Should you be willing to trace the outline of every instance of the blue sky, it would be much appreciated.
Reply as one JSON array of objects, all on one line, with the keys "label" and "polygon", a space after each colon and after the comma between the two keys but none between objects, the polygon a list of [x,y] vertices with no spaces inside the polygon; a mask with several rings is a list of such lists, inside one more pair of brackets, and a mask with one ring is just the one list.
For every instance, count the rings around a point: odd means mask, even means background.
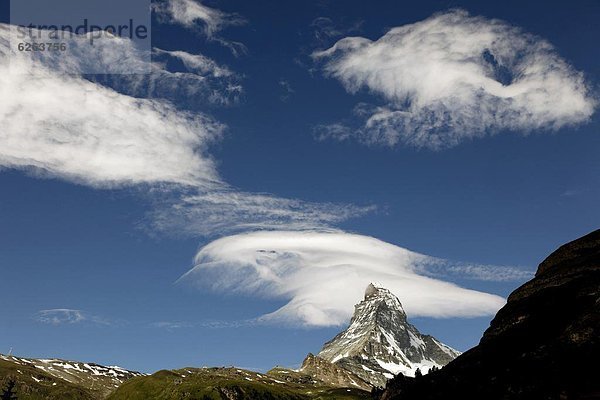
[{"label": "blue sky", "polygon": [[[215,32],[206,32],[206,20],[187,26],[173,16],[153,20],[153,48],[201,54],[232,73],[224,77],[215,73],[214,66],[198,73],[173,56],[163,70],[156,71],[167,83],[156,101],[170,100],[165,125],[145,131],[132,114],[131,125],[121,124],[116,109],[140,113],[140,122],[154,115],[144,108],[145,115],[124,96],[116,108],[94,108],[92,114],[108,127],[96,140],[108,140],[107,148],[69,148],[67,159],[79,154],[115,153],[110,146],[126,133],[143,166],[140,170],[119,159],[121,166],[65,162],[63,148],[49,146],[47,152],[29,145],[37,133],[19,136],[20,128],[3,107],[3,130],[0,134],[0,322],[0,352],[35,357],[56,357],[119,365],[148,372],[164,368],[209,365],[233,365],[263,370],[279,364],[293,367],[342,328],[316,322],[316,318],[301,319],[295,310],[285,315],[286,321],[259,322],[255,319],[287,305],[292,299],[308,297],[316,302],[343,296],[336,290],[315,293],[289,289],[299,283],[279,270],[278,283],[243,275],[259,289],[236,291],[236,274],[254,261],[227,249],[209,253],[207,260],[218,266],[215,275],[220,284],[211,286],[201,268],[199,282],[175,282],[195,265],[194,256],[206,245],[221,238],[239,238],[261,229],[284,231],[280,236],[298,240],[298,231],[311,235],[334,230],[342,236],[334,253],[260,241],[260,245],[292,256],[293,269],[313,267],[313,256],[346,258],[345,249],[368,244],[348,234],[363,235],[443,261],[447,268],[474,265],[487,273],[485,280],[464,272],[443,271],[432,277],[467,288],[504,297],[521,284],[547,254],[561,244],[597,228],[600,174],[598,118],[594,112],[599,70],[597,51],[599,4],[583,0],[569,5],[557,2],[393,2],[261,2],[221,1],[204,4],[220,11],[211,19]],[[385,138],[401,138],[393,145],[365,140],[375,136],[352,110],[360,103],[392,109],[399,106],[385,90],[405,90],[404,85],[384,80],[384,89],[366,83],[354,93],[343,85],[350,80],[385,76],[377,61],[358,55],[360,68],[340,70],[340,58],[314,60],[312,53],[329,48],[347,36],[380,39],[389,29],[422,21],[458,7],[481,20],[466,20],[467,25],[486,29],[494,17],[522,30],[501,29],[501,34],[530,40],[525,55],[544,39],[555,47],[549,53],[583,76],[584,91],[568,73],[561,87],[574,87],[573,98],[552,92],[552,82],[542,80],[541,87],[550,88],[538,113],[532,100],[521,109],[499,106],[496,122],[481,128],[486,122],[455,120],[458,129],[443,125],[440,137],[459,137],[458,142],[437,147],[404,142],[396,121]],[[464,319],[465,309],[455,309],[443,318],[433,318],[435,308],[395,290],[401,301],[412,306],[416,327],[463,351],[476,344],[494,314],[479,310]],[[93,87],[56,78],[67,94],[108,85],[126,96],[145,97],[129,81],[86,76]],[[167,73],[176,71],[208,75],[193,94],[169,83],[182,78]],[[323,127],[341,123],[349,137],[318,139]],[[68,117],[58,117],[60,128],[75,134],[62,137],[67,143],[82,133]],[[178,120],[171,115],[184,111],[210,117],[212,122]],[[365,262],[351,266],[361,277],[370,275],[373,254],[366,254]],[[3,91],[1,107],[28,103],[9,91]],[[180,129],[185,140],[161,140],[163,129]],[[170,157],[190,142],[203,151]],[[23,138],[21,153],[4,151],[16,137]],[[413,89],[412,103],[428,100],[424,88]],[[466,102],[443,110],[452,117],[473,103]],[[195,142],[187,133],[198,129],[210,139]],[[390,276],[394,259],[377,260]],[[9,7],[2,3],[2,22],[9,23]],[[210,93],[220,93],[226,101],[208,101]],[[351,57],[362,48],[352,48],[342,55]],[[331,273],[332,284],[347,278]],[[209,222],[214,215],[222,216],[218,226]],[[473,140],[460,135],[474,128]],[[350,293],[347,301],[351,302],[362,293]],[[186,213],[172,211],[183,203]],[[278,261],[264,264],[276,271]],[[425,141],[431,138],[432,130],[424,130]],[[388,283],[403,287],[398,277]],[[269,194],[269,201],[251,196]],[[397,48],[396,38],[385,51]],[[497,278],[506,269],[511,277]],[[218,173],[218,184],[209,182]],[[541,125],[531,130],[530,121]]]}]

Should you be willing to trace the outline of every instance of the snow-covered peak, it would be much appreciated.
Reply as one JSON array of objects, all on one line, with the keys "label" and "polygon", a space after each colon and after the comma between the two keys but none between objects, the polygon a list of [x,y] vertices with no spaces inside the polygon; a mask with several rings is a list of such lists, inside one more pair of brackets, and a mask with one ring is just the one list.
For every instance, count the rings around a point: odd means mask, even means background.
[{"label": "snow-covered peak", "polygon": [[419,368],[424,374],[432,367],[440,367],[448,363],[460,353],[428,335],[423,335],[407,321],[407,316],[398,298],[386,288],[371,283],[367,286],[363,301],[356,305],[349,327],[324,345],[318,356],[349,370],[365,380],[377,386],[385,385],[385,380],[399,373],[412,377]]},{"label": "snow-covered peak", "polygon": [[366,299],[369,297],[376,296],[381,288],[379,288],[372,283],[371,284],[370,282],[365,291],[364,299]]},{"label": "snow-covered peak", "polygon": [[360,330],[364,330],[367,326],[392,324],[397,325],[401,325],[406,323],[406,314],[398,298],[386,288],[376,286],[372,283],[366,288],[364,299],[359,304],[355,305],[355,310],[349,327],[346,331],[353,332]]}]

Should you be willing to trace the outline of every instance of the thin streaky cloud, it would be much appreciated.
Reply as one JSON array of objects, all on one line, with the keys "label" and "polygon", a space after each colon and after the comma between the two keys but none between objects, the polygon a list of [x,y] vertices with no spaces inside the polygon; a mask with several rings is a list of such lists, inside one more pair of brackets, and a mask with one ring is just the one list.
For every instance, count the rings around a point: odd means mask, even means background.
[{"label": "thin streaky cloud", "polygon": [[171,199],[159,199],[160,206],[149,214],[148,224],[151,230],[190,236],[207,236],[228,234],[251,230],[270,230],[277,229],[300,230],[317,229],[333,231],[336,224],[351,219],[363,216],[376,210],[375,205],[359,206],[350,204],[314,203],[293,199],[282,198],[267,194],[244,192],[224,187],[222,189],[205,192],[188,193]]},{"label": "thin streaky cloud", "polygon": [[81,310],[71,309],[49,309],[47,310],[41,310],[37,313],[36,318],[39,322],[47,324],[57,325],[64,324],[73,324],[82,322],[86,320]]},{"label": "thin streaky cloud", "polygon": [[446,280],[454,278],[458,278],[470,280],[494,282],[523,282],[533,278],[536,270],[526,267],[504,266],[473,264],[457,262],[450,262],[446,260],[439,259],[437,263],[433,262],[423,267],[418,271],[424,275],[435,277]]},{"label": "thin streaky cloud", "polygon": [[220,65],[212,59],[201,54],[192,54],[184,51],[178,50],[169,51],[154,47],[153,51],[155,55],[167,55],[178,59],[191,71],[199,73],[201,75],[210,75],[216,78],[225,77],[229,77],[235,74],[227,67]]},{"label": "thin streaky cloud", "polygon": [[194,325],[187,322],[160,321],[159,322],[155,322],[150,325],[153,327],[163,329],[170,331],[185,328],[189,328],[193,326]]},{"label": "thin streaky cloud", "polygon": [[200,28],[204,34],[210,37],[214,36],[217,32],[228,26],[242,24],[246,22],[239,15],[224,12],[215,8],[208,7],[198,0],[161,0],[153,2],[152,9],[161,21],[175,23],[191,29]]},{"label": "thin streaky cloud", "polygon": [[239,56],[247,53],[247,48],[243,43],[226,39],[218,35],[220,31],[229,26],[243,25],[247,21],[242,17],[234,13],[228,13],[205,5],[199,0],[160,0],[153,2],[152,9],[160,22],[180,25],[191,30],[201,32],[209,40],[216,42],[229,49],[234,56]]},{"label": "thin streaky cloud", "polygon": [[104,318],[94,315],[89,314],[84,311],[76,309],[59,308],[57,309],[53,309],[41,310],[36,314],[35,318],[38,322],[57,326],[62,325],[89,323],[97,325],[111,325],[110,321]]},{"label": "thin streaky cloud", "polygon": [[155,322],[150,325],[153,327],[171,331],[188,328],[197,328],[220,329],[225,329],[245,327],[259,325],[260,321],[257,319],[244,319],[240,320],[207,320],[195,322],[181,322],[165,321]]},{"label": "thin streaky cloud", "polygon": [[316,125],[313,129],[314,136],[317,141],[323,141],[327,140],[332,139],[339,141],[344,141],[353,137],[354,133],[353,129],[341,122],[326,124],[322,124]]}]

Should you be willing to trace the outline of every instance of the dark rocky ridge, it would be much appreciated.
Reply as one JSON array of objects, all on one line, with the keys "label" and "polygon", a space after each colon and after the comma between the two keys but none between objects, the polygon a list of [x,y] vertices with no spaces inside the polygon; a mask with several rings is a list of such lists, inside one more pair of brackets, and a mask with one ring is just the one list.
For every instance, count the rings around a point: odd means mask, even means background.
[{"label": "dark rocky ridge", "polygon": [[600,345],[600,229],[557,249],[538,266],[535,278],[521,286],[510,295],[507,303],[497,314],[484,334],[479,345],[460,356],[441,370],[416,379],[399,376],[390,381],[381,399],[415,400],[460,398],[467,399],[600,399],[600,380],[599,375]]}]

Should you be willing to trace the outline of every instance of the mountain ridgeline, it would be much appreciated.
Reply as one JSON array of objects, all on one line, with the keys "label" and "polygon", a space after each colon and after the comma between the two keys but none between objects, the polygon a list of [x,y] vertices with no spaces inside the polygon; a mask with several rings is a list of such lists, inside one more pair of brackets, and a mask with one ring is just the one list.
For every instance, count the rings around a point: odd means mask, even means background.
[{"label": "mountain ridgeline", "polygon": [[23,358],[7,355],[0,355],[0,396],[10,386],[15,398],[22,400],[53,399],[59,400],[63,399],[82,400],[103,399],[111,393],[124,382],[134,377],[144,375],[138,372],[126,370],[116,366],[107,367],[93,363],[86,363],[54,359],[39,359]]},{"label": "mountain ridgeline", "polygon": [[145,400],[150,399],[173,400],[309,400],[326,399],[349,400],[368,399],[391,400],[484,399],[489,400],[512,399],[519,400],[542,399],[600,399],[600,382],[596,365],[600,357],[600,230],[560,247],[539,265],[536,277],[510,294],[506,305],[498,312],[476,347],[462,354],[429,335],[423,335],[409,322],[399,299],[386,289],[370,283],[361,302],[357,304],[349,326],[324,345],[317,355],[309,354],[298,370],[277,367],[266,373],[259,373],[236,368],[185,368],[146,375],[116,367],[59,360],[39,360],[0,355],[0,398],[26,400],[56,399],[87,400]]},{"label": "mountain ridgeline", "polygon": [[369,284],[363,300],[357,305],[349,327],[327,343],[317,355],[309,354],[298,371],[277,367],[265,374],[234,368],[187,368],[171,371],[161,371],[149,376],[115,367],[104,367],[99,365],[58,360],[41,360],[2,356],[12,373],[0,378],[0,383],[6,386],[13,381],[21,399],[110,399],[114,400],[157,399],[199,399],[252,400],[367,399],[373,387],[384,386],[388,379],[401,372],[412,377],[418,368],[425,373],[432,367],[441,367],[456,357],[459,353],[430,336],[421,334],[413,325],[409,324],[401,303],[389,290]]},{"label": "mountain ridgeline", "polygon": [[[349,327],[325,344],[316,357],[330,362],[338,367],[351,373],[373,387],[384,387],[387,380],[400,373],[407,376],[414,376],[417,369],[426,374],[432,367],[441,368],[457,357],[460,353],[431,336],[422,334],[408,322],[406,314],[398,298],[385,288],[369,284],[365,292],[364,299],[357,305]],[[309,371],[311,355],[309,355],[301,370]]]},{"label": "mountain ridgeline", "polygon": [[600,357],[600,229],[557,249],[541,263],[534,278],[517,289],[509,296],[507,304],[499,311],[484,334],[479,345],[461,355],[443,369],[415,379],[399,376],[388,382],[387,389],[382,393],[381,400],[478,399],[494,400],[507,399],[523,400],[538,399],[600,399],[600,375],[597,367]]}]

